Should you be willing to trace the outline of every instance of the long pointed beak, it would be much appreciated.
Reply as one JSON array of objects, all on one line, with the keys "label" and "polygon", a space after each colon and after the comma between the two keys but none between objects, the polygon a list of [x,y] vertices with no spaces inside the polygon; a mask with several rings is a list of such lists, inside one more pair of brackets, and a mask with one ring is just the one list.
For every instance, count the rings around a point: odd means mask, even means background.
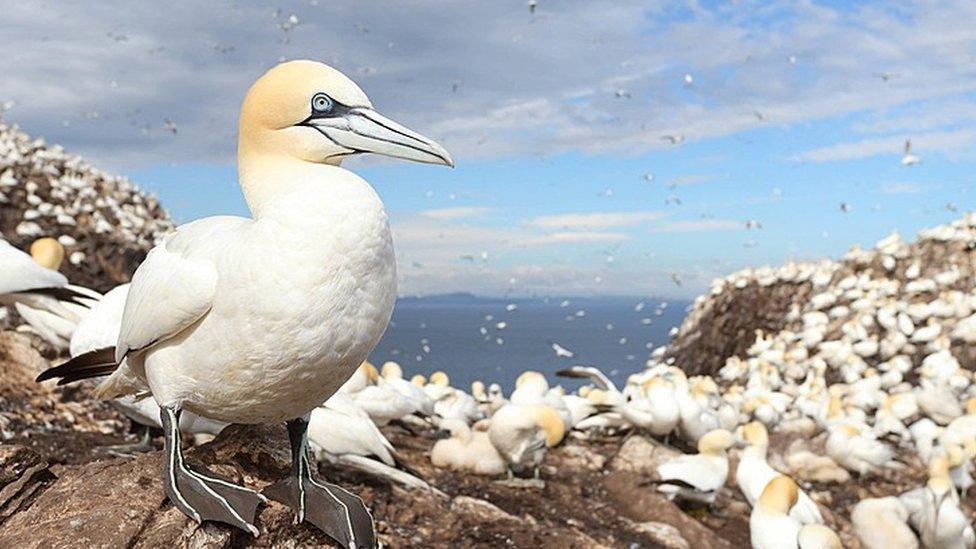
[{"label": "long pointed beak", "polygon": [[372,109],[364,107],[351,108],[342,116],[308,120],[308,124],[312,125],[337,144],[354,152],[367,152],[425,163],[454,166],[451,156],[441,145],[381,115]]}]

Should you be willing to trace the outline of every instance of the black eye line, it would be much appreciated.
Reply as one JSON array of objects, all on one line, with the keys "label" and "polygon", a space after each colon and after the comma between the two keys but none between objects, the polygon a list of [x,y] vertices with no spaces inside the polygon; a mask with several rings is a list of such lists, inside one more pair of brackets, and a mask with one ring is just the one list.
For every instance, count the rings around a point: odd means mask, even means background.
[{"label": "black eye line", "polygon": [[346,116],[354,108],[345,105],[335,100],[330,98],[332,101],[332,109],[326,112],[321,112],[315,111],[313,107],[310,115],[305,119],[294,125],[299,126],[308,126],[312,120],[330,118],[334,118]]}]

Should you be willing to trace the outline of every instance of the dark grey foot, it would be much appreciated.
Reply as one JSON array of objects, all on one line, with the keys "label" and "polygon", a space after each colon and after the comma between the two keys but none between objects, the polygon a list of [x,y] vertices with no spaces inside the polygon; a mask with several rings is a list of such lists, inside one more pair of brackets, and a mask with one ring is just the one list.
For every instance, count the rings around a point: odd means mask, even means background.
[{"label": "dark grey foot", "polygon": [[333,484],[316,481],[312,476],[307,450],[307,419],[299,419],[288,422],[289,437],[292,443],[293,461],[292,474],[287,478],[264,489],[262,493],[269,498],[287,505],[296,511],[298,520],[310,522],[344,547],[355,549],[371,549],[377,547],[372,516],[360,498]]},{"label": "dark grey foot", "polygon": [[199,523],[206,520],[221,522],[246,530],[256,537],[260,533],[253,524],[258,506],[267,500],[263,496],[254,491],[236,485],[223,479],[193,471],[184,462],[179,441],[179,411],[165,407],[161,407],[161,420],[165,433],[165,449],[166,461],[164,466],[165,490],[170,500],[185,514]]}]

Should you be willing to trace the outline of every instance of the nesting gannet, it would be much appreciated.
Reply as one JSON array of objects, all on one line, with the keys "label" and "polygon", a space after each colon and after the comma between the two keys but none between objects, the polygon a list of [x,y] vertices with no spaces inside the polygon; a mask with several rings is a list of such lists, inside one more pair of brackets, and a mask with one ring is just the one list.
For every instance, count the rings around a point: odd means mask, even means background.
[{"label": "nesting gannet", "polygon": [[658,466],[657,471],[660,478],[657,489],[671,497],[680,496],[690,499],[704,501],[710,503],[714,501],[717,490],[723,486],[728,476],[729,462],[727,452],[735,443],[735,439],[731,432],[719,429],[709,432],[698,440],[698,454],[678,456]]},{"label": "nesting gannet", "polygon": [[[327,459],[409,487],[431,489],[427,483],[418,477],[399,460],[394,448],[387,438],[380,432],[367,413],[357,406],[355,402],[348,394],[337,392],[326,402],[312,411],[309,418],[308,439],[311,448],[319,459]],[[398,465],[407,471],[397,470]]]},{"label": "nesting gannet", "polygon": [[501,475],[507,470],[507,463],[489,439],[488,433],[482,430],[472,429],[464,421],[457,419],[447,419],[440,423],[440,428],[449,431],[450,438],[437,441],[431,450],[431,463],[436,467],[468,471],[481,475]]},{"label": "nesting gannet", "polygon": [[972,549],[976,544],[976,533],[959,506],[959,498],[949,478],[949,459],[944,455],[940,454],[933,457],[929,465],[929,478],[926,485],[902,494],[899,498],[909,512],[909,523],[919,536],[923,546],[929,548],[952,549]]},{"label": "nesting gannet", "polygon": [[854,533],[861,542],[865,549],[916,549],[920,546],[914,533],[908,525],[909,511],[897,497],[885,497],[883,498],[867,498],[860,501],[855,505],[851,513],[851,520]]},{"label": "nesting gannet", "polygon": [[30,255],[18,250],[0,237],[0,304],[12,305],[37,334],[57,349],[67,349],[72,335],[78,323],[88,310],[101,296],[97,292],[69,284],[66,278],[58,272],[64,258],[64,247],[55,239],[46,237],[34,241],[30,248]]},{"label": "nesting gannet", "polygon": [[788,476],[780,475],[773,478],[764,488],[755,505],[750,516],[750,536],[753,549],[840,549],[842,546],[836,533],[820,524],[802,525],[787,513],[797,503],[798,489],[796,483]]},{"label": "nesting gannet", "polygon": [[557,444],[561,441],[565,433],[565,426],[557,411],[550,407],[542,404],[521,404],[511,403],[499,409],[492,417],[488,431],[489,439],[493,445],[508,463],[510,469],[519,472],[532,469],[538,474],[538,467],[545,455],[546,449]]},{"label": "nesting gannet", "polygon": [[[754,505],[765,488],[770,481],[781,474],[771,467],[766,459],[769,442],[768,433],[764,425],[758,422],[753,422],[741,427],[742,437],[747,445],[740,454],[740,459],[736,471],[736,481],[741,491],[750,505]],[[790,516],[803,524],[822,523],[823,519],[817,504],[802,490],[798,490],[798,501],[789,511]]]},{"label": "nesting gannet", "polygon": [[114,357],[96,350],[42,374],[41,380],[83,371],[95,375],[113,372],[96,393],[108,399],[147,390],[160,406],[165,436],[165,489],[172,502],[192,519],[222,521],[259,534],[252,521],[263,497],[255,492],[192,470],[184,463],[177,425],[184,409],[221,421],[244,423],[287,422],[294,460],[290,477],[264,490],[267,495],[297,509],[299,519],[309,520],[344,546],[375,546],[371,516],[359,498],[338,487],[314,481],[307,453],[308,414],[336,391],[366,358],[388,325],[396,295],[395,263],[389,226],[382,202],[367,182],[338,165],[349,155],[371,152],[423,162],[452,165],[450,157],[441,146],[379,115],[359,87],[335,69],[313,61],[290,61],[270,69],[249,89],[241,108],[238,156],[241,185],[253,218],[218,216],[184,225],[153,249],[133,276]]},{"label": "nesting gannet", "polygon": [[900,468],[901,464],[894,460],[894,454],[891,448],[876,439],[869,429],[860,427],[846,422],[831,429],[826,444],[826,454],[835,461],[849,471],[856,472],[862,476],[877,472],[882,468]]}]

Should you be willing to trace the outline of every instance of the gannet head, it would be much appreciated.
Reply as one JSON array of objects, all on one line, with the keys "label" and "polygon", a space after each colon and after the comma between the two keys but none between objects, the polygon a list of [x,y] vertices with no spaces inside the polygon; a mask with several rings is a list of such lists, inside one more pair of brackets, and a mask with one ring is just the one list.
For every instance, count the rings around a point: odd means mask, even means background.
[{"label": "gannet head", "polygon": [[403,372],[401,366],[397,363],[393,361],[387,361],[381,366],[380,373],[384,379],[403,379]]},{"label": "gannet head", "polygon": [[767,447],[769,444],[768,432],[764,424],[757,422],[751,422],[741,427],[742,438],[749,446]]},{"label": "gannet head", "polygon": [[449,377],[442,371],[437,371],[432,373],[429,379],[430,384],[440,387],[448,387],[450,383]]},{"label": "gannet head", "polygon": [[793,479],[784,475],[778,475],[768,482],[760,496],[757,505],[762,506],[766,510],[786,515],[796,503],[799,495],[797,485]]},{"label": "gannet head", "polygon": [[380,376],[376,368],[368,361],[364,361],[361,365],[361,367],[365,372],[367,377],[368,383],[375,384],[378,380]]},{"label": "gannet head", "polygon": [[58,270],[63,262],[64,256],[64,248],[55,238],[45,237],[34,241],[30,247],[30,254],[36,263],[44,267],[53,270]]},{"label": "gannet head", "polygon": [[415,374],[411,379],[411,383],[416,386],[420,387],[424,387],[427,383],[426,377],[421,374]]},{"label": "gannet head", "polygon": [[727,430],[721,429],[717,429],[707,433],[699,439],[697,446],[700,454],[709,455],[717,455],[731,448],[735,443],[735,436]]},{"label": "gannet head", "polygon": [[347,156],[362,153],[373,153],[421,162],[454,166],[449,153],[437,143],[378,114],[365,94],[356,84],[340,72],[322,63],[306,60],[284,62],[269,70],[254,83],[245,97],[241,110],[240,123],[239,154],[266,154],[291,156],[305,161],[337,165]]}]

